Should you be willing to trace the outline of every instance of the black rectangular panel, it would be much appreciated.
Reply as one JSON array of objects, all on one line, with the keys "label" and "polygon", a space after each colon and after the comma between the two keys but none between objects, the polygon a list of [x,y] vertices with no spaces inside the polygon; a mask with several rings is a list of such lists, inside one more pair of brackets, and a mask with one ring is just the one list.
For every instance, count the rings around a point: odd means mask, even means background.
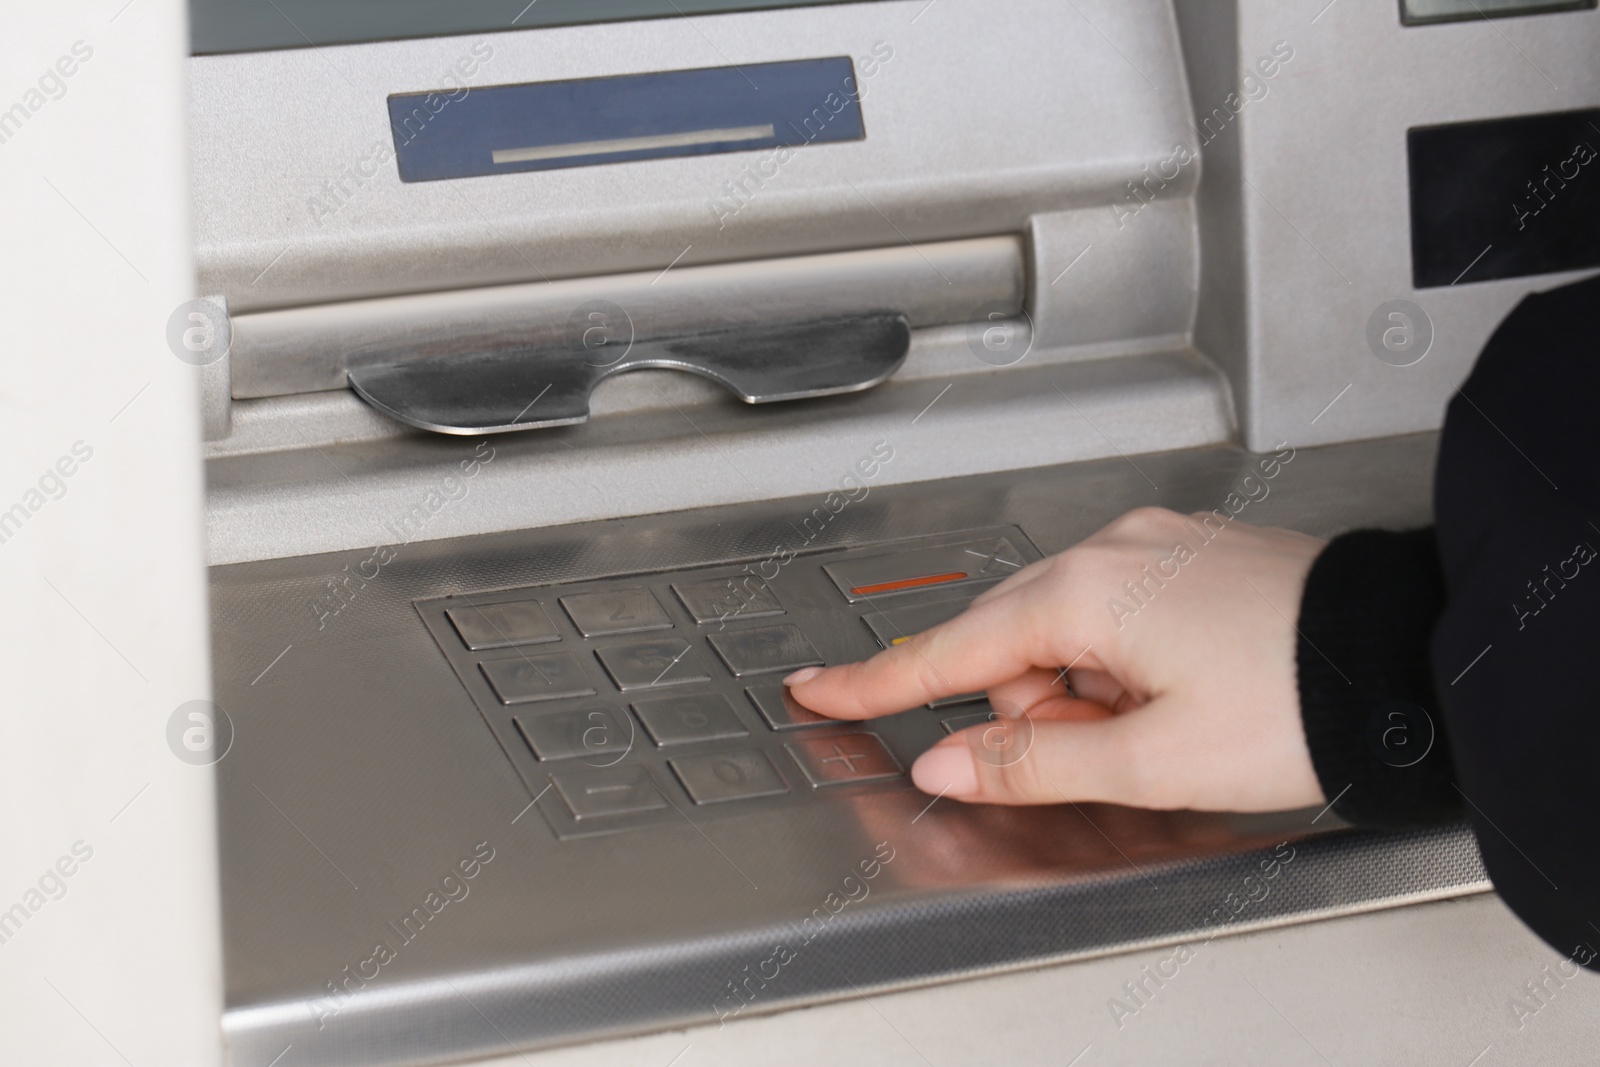
[{"label": "black rectangular panel", "polygon": [[1600,266],[1600,109],[1583,110],[1410,129],[1408,135],[1413,284],[1419,289]]}]

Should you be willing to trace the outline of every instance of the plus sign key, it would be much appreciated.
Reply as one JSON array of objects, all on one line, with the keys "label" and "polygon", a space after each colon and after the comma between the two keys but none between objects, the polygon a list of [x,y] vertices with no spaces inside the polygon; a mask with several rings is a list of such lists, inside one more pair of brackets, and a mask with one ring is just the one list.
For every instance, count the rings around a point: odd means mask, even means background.
[{"label": "plus sign key", "polygon": [[837,785],[899,777],[902,773],[901,767],[877,736],[865,732],[793,741],[785,746],[806,779],[814,789]]}]

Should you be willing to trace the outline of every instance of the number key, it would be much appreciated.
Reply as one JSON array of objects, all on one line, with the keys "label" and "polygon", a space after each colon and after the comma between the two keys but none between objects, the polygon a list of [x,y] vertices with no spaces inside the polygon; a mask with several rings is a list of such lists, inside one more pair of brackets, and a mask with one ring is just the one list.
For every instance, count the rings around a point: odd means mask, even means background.
[{"label": "number key", "polygon": [[618,688],[625,692],[666,687],[708,680],[692,647],[681,639],[666,637],[631,641],[596,650],[596,655]]},{"label": "number key", "polygon": [[745,751],[680,758],[669,761],[674,772],[696,804],[701,805],[787,793],[787,786],[764,754],[756,751]]},{"label": "number key", "polygon": [[651,592],[647,588],[636,587],[560,597],[560,604],[584,636],[591,637],[640,632],[672,628],[671,620]]},{"label": "number key", "polygon": [[707,624],[780,615],[785,613],[782,603],[764,582],[750,575],[739,575],[734,577],[673,584],[673,590],[698,623]]}]

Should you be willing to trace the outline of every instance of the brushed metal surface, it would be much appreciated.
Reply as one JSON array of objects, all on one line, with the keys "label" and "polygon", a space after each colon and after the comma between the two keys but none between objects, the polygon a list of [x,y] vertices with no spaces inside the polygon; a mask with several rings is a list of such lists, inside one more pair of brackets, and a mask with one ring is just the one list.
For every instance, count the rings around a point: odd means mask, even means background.
[{"label": "brushed metal surface", "polygon": [[[1465,1067],[1477,1056],[1480,1064],[1588,1064],[1600,1039],[1600,980],[1588,973],[1557,987],[1556,1005],[1517,1030],[1510,1000],[1567,958],[1537,939],[1495,894],[1487,893],[1316,922],[1281,925],[1178,947],[1170,945],[908,990],[851,997],[799,1010],[528,1053],[504,1049],[474,1067],[663,1067],[679,1057],[678,1067],[807,1067],[837,1064],[907,1067],[967,1065],[1065,1065],[1082,1052],[1077,1067],[1133,1067],[1239,1063],[1317,1067],[1377,1064],[1417,1067]],[[1137,1002],[1128,993],[1130,980],[1143,989]],[[1135,1018],[1112,1008],[1117,1004],[1138,1010]],[[1177,981],[1166,980],[1184,958]]]},{"label": "brushed metal surface", "polygon": [[[887,441],[896,451],[876,483],[905,482],[1219,443],[1232,435],[1231,413],[1222,375],[1191,352],[1177,351],[1056,365],[1027,363],[962,374],[976,364],[964,329],[954,335],[919,352],[916,337],[907,364],[884,384],[862,393],[754,409],[687,375],[642,370],[605,383],[596,394],[596,416],[587,424],[491,439],[475,477],[462,480],[460,464],[480,454],[472,442],[424,434],[322,443],[311,433],[321,417],[338,414],[336,405],[288,403],[285,420],[271,429],[276,449],[214,458],[208,464],[209,561],[217,564],[338,550],[369,552],[372,546],[681,509],[834,489],[874,441]],[[649,410],[598,413],[611,386],[658,393]],[[698,404],[671,390],[680,382],[706,386],[713,394]],[[426,520],[400,527],[427,500]],[[923,358],[950,375],[929,374]]]},{"label": "brushed metal surface", "polygon": [[[1225,902],[1281,841],[1290,840],[1301,876],[1228,927],[1244,928],[1481,890],[1488,884],[1465,826],[1388,836],[1332,829],[1313,812],[1257,817],[1135,811],[1102,805],[1020,810],[959,806],[900,789],[695,822],[677,818],[636,832],[560,842],[529,807],[528,794],[411,605],[418,598],[765,558],[819,502],[800,498],[412,544],[363,568],[365,552],[260,561],[211,571],[217,700],[235,722],[235,746],[218,767],[227,995],[224,1023],[234,1064],[265,1064],[291,1043],[298,1064],[420,1064],[688,1024],[850,995],[1178,939],[1230,915]],[[1187,511],[1214,508],[1255,462],[1246,452],[1222,447],[873,489],[837,515],[813,543],[822,548],[1015,523],[1046,553],[1064,549],[1131,506],[1157,503]],[[1300,451],[1245,519],[1326,534],[1357,524],[1408,525],[1426,521],[1434,439],[1411,437]],[[794,957],[770,970],[780,942]],[[329,612],[330,589],[343,590],[340,610]]]},{"label": "brushed metal surface", "polygon": [[[191,113],[198,254],[203,290],[227,295],[235,311],[301,314],[313,303],[500,285],[666,271],[660,285],[698,264],[736,271],[742,262],[1000,234],[1029,235],[1027,296],[1042,355],[1160,333],[1176,334],[1228,373],[1244,443],[1265,449],[1284,438],[1324,443],[1432,428],[1494,326],[1525,293],[1571,280],[1572,274],[1461,284],[1417,294],[1411,287],[1404,131],[1415,126],[1600,104],[1600,10],[1404,27],[1396,3],[1265,6],[1233,0],[1059,5],[1049,0],[944,0],[934,8],[912,0],[800,10],[486,35],[494,53],[476,84],[664,69],[698,57],[707,65],[867,52],[881,40],[896,53],[865,86],[870,138],[856,145],[822,147],[765,181],[719,157],[502,177],[493,196],[453,186],[409,190],[384,166],[358,183],[346,176],[388,135],[381,104],[387,92],[419,86],[479,41],[455,38],[193,59]],[[1365,328],[1378,307],[1395,298],[1416,302],[1434,335],[1428,355],[1413,367],[1392,367],[1369,352]],[[286,330],[273,343],[307,374],[294,389],[340,388],[343,369]],[[233,381],[239,397],[283,391],[282,383],[253,382],[247,359]],[[345,191],[331,220],[307,206],[340,181]],[[749,184],[731,219],[714,207],[732,181]],[[1285,49],[1294,55],[1263,80],[1259,65]]]},{"label": "brushed metal surface", "polygon": [[[1504,316],[1529,292],[1557,287],[1588,271],[1475,283],[1464,260],[1458,285],[1418,291],[1412,285],[1406,130],[1411,127],[1600,106],[1600,9],[1494,19],[1489,4],[1467,22],[1405,27],[1397,3],[1265,4],[1249,0],[1184,0],[1173,5],[1187,68],[1195,127],[1186,128],[1182,141],[1203,151],[1205,171],[1197,199],[1203,265],[1195,341],[1232,379],[1243,444],[1264,451],[1286,437],[1309,444],[1422,431],[1441,425],[1445,405]],[[1376,357],[1367,339],[1368,322],[1384,303],[1398,298],[1414,303],[1432,340],[1424,359],[1397,367]],[[1294,52],[1272,79],[1262,79],[1257,65],[1279,48]]]}]

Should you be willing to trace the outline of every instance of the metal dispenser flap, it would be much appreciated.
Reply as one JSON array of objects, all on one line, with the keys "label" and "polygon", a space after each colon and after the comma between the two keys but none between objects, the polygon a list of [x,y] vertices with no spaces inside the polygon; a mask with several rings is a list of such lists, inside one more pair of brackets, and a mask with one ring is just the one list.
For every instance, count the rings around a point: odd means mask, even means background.
[{"label": "metal dispenser flap", "polygon": [[610,352],[614,345],[588,345],[580,338],[569,343],[395,360],[350,369],[350,387],[371,406],[408,425],[440,433],[474,435],[580,423],[589,419],[589,398],[597,383],[610,376],[639,368],[679,369],[718,381],[748,403],[757,404],[862,391],[884,381],[900,367],[910,346],[910,325],[899,312],[876,312],[856,316],[707,332],[630,343],[619,356]]}]

